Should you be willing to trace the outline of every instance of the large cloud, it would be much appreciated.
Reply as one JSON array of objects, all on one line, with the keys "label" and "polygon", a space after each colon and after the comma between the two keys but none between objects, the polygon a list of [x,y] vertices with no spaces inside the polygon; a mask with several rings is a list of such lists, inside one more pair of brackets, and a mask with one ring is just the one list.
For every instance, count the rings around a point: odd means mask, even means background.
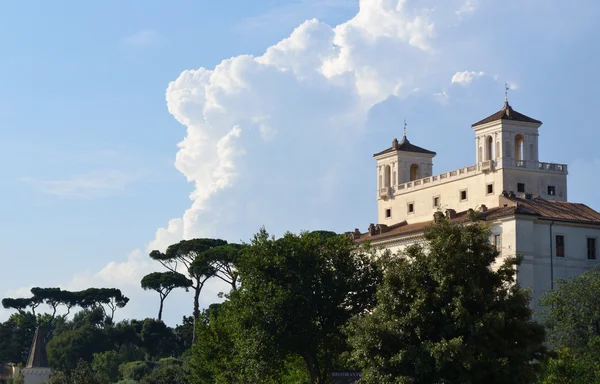
[{"label": "large cloud", "polygon": [[[184,71],[167,89],[166,98],[169,111],[187,130],[186,138],[180,143],[175,165],[196,188],[191,195],[192,205],[181,218],[173,219],[166,228],[159,229],[151,247],[162,249],[178,238],[222,235],[227,232],[227,224],[241,217],[254,223],[256,229],[270,220],[260,213],[277,209],[282,214],[293,214],[300,211],[319,213],[337,174],[352,163],[352,147],[362,138],[360,129],[370,107],[390,96],[409,93],[417,84],[419,64],[431,57],[435,26],[428,9],[410,9],[404,1],[365,1],[360,1],[360,10],[354,18],[334,28],[313,19],[297,27],[289,37],[268,48],[262,56],[256,57],[244,55],[225,60],[211,70],[203,68]],[[309,179],[329,181],[319,185],[305,183]],[[296,226],[307,226],[310,220],[299,218]],[[235,192],[225,192],[229,188],[235,188]]]},{"label": "large cloud", "polygon": [[[448,29],[457,26],[460,18],[456,11],[464,8],[465,1],[436,2],[396,0],[361,0],[359,12],[350,20],[334,27],[313,19],[297,27],[289,37],[266,49],[261,56],[240,55],[223,61],[211,69],[203,68],[187,70],[167,86],[166,99],[168,110],[186,129],[186,136],[179,144],[174,166],[194,185],[190,206],[181,217],[174,218],[160,229],[144,251],[135,251],[124,263],[110,263],[99,273],[83,275],[70,286],[93,282],[122,288],[132,299],[125,316],[135,311],[136,317],[153,315],[155,307],[143,303],[150,293],[141,293],[138,286],[140,277],[157,266],[147,260],[147,251],[154,249],[164,250],[167,246],[182,239],[197,237],[221,237],[231,241],[247,240],[262,224],[275,233],[322,228],[346,230],[357,221],[352,208],[353,204],[364,204],[352,197],[357,191],[372,190],[369,180],[355,177],[357,170],[371,169],[362,141],[368,138],[364,123],[373,106],[394,98],[403,99],[413,94],[427,95],[435,104],[433,95],[446,85],[452,74],[467,64],[454,64],[455,53],[437,42],[440,35],[449,38]],[[177,292],[167,304],[183,308],[189,313],[192,298]],[[216,283],[203,296],[208,303],[224,288]],[[180,318],[180,313],[173,317],[167,312],[167,319],[173,322]]]}]

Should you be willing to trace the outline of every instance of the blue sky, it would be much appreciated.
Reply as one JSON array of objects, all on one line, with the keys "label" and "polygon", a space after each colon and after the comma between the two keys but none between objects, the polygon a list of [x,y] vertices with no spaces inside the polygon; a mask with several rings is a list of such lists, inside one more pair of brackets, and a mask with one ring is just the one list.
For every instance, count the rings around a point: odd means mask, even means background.
[{"label": "blue sky", "polygon": [[[544,122],[540,134],[540,160],[569,164],[569,199],[600,209],[593,183],[597,177],[600,161],[596,146],[600,138],[594,116],[600,102],[596,84],[600,84],[599,3],[582,0],[575,6],[559,1],[504,1],[450,0],[441,5],[432,0],[366,0],[230,1],[174,1],[87,2],[8,1],[0,4],[0,159],[2,163],[0,233],[4,265],[15,273],[4,273],[0,283],[1,295],[24,295],[31,286],[59,286],[73,290],[94,286],[119,286],[132,300],[122,315],[128,317],[155,316],[158,298],[138,288],[141,275],[161,268],[148,261],[148,251],[194,236],[219,237],[232,241],[248,240],[263,225],[275,235],[304,229],[363,230],[376,219],[374,153],[389,146],[393,138],[402,136],[402,120],[407,118],[410,142],[437,152],[433,171],[437,173],[475,163],[471,124],[501,108],[505,82],[511,83],[510,100],[515,109]],[[165,319],[173,325],[191,310],[191,294],[177,293],[166,302]],[[204,305],[213,301],[221,287],[212,284],[203,296]],[[0,309],[0,320],[9,314]]]}]

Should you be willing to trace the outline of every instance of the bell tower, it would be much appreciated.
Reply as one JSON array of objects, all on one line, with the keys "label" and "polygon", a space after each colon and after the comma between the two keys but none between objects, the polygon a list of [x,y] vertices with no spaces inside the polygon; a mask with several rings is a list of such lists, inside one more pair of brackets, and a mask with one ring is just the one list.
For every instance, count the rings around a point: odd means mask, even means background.
[{"label": "bell tower", "polygon": [[489,173],[500,172],[501,180],[500,191],[514,192],[540,196],[548,200],[567,201],[567,166],[563,164],[546,163],[539,160],[539,148],[538,144],[539,132],[542,122],[518,112],[512,108],[508,100],[508,86],[506,86],[504,104],[501,110],[472,125],[475,134],[476,152],[476,164],[478,172]]},{"label": "bell tower", "polygon": [[472,125],[476,138],[476,163],[481,171],[492,171],[506,167],[510,168],[516,166],[525,167],[528,161],[532,164],[539,162],[538,153],[538,144],[539,128],[542,122],[515,111],[508,102],[508,86],[506,86],[504,104],[501,110]]}]

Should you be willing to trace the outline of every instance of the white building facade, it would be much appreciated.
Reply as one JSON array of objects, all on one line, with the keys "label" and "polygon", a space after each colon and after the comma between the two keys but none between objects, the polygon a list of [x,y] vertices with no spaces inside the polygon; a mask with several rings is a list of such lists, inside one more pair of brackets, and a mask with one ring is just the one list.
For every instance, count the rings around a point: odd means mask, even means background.
[{"label": "white building facade", "polygon": [[519,254],[525,257],[517,272],[517,281],[522,287],[532,289],[532,308],[539,309],[538,300],[560,280],[580,274],[595,264],[600,256],[598,249],[600,238],[600,213],[582,204],[567,202],[567,165],[539,161],[538,139],[541,122],[517,112],[505,101],[503,108],[496,113],[472,125],[475,135],[475,164],[442,174],[433,174],[434,152],[410,143],[405,135],[399,143],[395,138],[391,147],[375,155],[377,174],[378,225],[371,224],[366,234],[356,230],[350,235],[358,242],[369,241],[375,246],[396,252],[422,238],[424,228],[432,223],[434,213],[442,210],[451,221],[460,222],[468,220],[468,210],[475,209],[480,210],[480,219],[489,223],[492,233],[492,240],[503,257]]}]

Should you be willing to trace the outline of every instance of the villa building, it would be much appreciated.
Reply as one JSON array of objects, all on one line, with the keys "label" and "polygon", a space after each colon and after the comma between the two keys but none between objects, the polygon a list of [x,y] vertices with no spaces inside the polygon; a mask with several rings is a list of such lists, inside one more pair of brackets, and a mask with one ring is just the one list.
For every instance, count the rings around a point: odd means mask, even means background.
[{"label": "villa building", "polygon": [[396,252],[423,238],[423,229],[433,221],[434,212],[442,211],[453,222],[467,222],[469,210],[480,210],[480,219],[488,223],[492,232],[491,240],[500,252],[500,259],[520,253],[524,258],[517,271],[517,281],[521,286],[533,290],[532,307],[538,310],[538,301],[544,293],[555,286],[557,280],[580,274],[597,263],[600,232],[600,213],[583,204],[569,202],[567,192],[567,165],[540,161],[538,142],[541,121],[531,118],[514,110],[505,98],[503,109],[472,125],[475,136],[475,164],[440,174],[433,174],[433,159],[436,153],[411,143],[406,136],[406,128],[401,142],[394,138],[390,147],[374,155],[377,165],[377,188],[378,224],[371,224],[366,233],[356,230],[349,234],[356,242],[370,241],[372,245]]}]

